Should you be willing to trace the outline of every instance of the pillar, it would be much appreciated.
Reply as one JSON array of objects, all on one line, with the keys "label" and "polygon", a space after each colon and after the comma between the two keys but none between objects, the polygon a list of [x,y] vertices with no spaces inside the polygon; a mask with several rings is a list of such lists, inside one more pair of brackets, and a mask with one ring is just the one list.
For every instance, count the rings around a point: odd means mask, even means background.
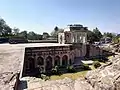
[{"label": "pillar", "polygon": [[44,55],[44,72],[46,72],[46,57]]},{"label": "pillar", "polygon": [[53,56],[52,59],[52,66],[54,67],[55,60],[55,56]]},{"label": "pillar", "polygon": [[60,57],[60,66],[62,66],[62,57]]}]

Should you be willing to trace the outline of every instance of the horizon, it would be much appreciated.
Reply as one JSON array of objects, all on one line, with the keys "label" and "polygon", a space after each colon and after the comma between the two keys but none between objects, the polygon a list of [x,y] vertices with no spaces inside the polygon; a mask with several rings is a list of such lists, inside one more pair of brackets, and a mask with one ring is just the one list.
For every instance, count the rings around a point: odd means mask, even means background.
[{"label": "horizon", "polygon": [[105,32],[120,33],[119,27],[120,21],[120,17],[119,19],[120,14],[119,10],[120,6],[120,1],[118,0],[113,0],[115,1],[109,0],[90,0],[92,1],[84,0],[61,0],[55,1],[57,0],[52,0],[48,2],[48,0],[16,0],[1,0],[2,4],[0,6],[0,13],[1,11],[0,17],[3,18],[10,27],[13,28],[15,27],[20,29],[20,31],[26,30],[27,31],[33,31],[36,33],[43,34],[41,33],[46,32],[51,33],[54,29],[55,26],[58,26],[58,28],[64,28],[69,24],[80,24],[86,27],[88,27],[88,29],[92,30],[97,27],[103,34]]}]

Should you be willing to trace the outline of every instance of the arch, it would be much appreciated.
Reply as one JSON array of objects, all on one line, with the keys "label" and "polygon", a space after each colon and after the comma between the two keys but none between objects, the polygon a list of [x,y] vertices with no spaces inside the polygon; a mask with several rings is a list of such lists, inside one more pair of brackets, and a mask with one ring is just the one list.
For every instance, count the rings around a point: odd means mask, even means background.
[{"label": "arch", "polygon": [[52,70],[52,57],[50,56],[49,55],[46,59],[46,71],[48,71]]},{"label": "arch", "polygon": [[26,62],[26,72],[30,74],[31,73],[34,71],[35,67],[35,63],[34,58],[30,57],[26,60],[25,64]]},{"label": "arch", "polygon": [[54,63],[55,67],[57,65],[60,65],[60,58],[61,57],[57,56],[53,59],[55,60]]},{"label": "arch", "polygon": [[37,64],[40,65],[44,65],[44,59],[42,57],[38,57],[37,60]]},{"label": "arch", "polygon": [[67,65],[68,63],[68,56],[66,55],[65,54],[62,58],[62,65]]}]

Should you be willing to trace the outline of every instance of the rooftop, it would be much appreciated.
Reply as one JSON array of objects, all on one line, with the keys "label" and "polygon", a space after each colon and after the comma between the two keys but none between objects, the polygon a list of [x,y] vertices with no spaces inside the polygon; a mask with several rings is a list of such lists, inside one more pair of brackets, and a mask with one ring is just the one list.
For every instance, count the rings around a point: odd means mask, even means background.
[{"label": "rooftop", "polygon": [[69,46],[73,44],[65,44],[53,43],[29,43],[27,44],[18,44],[25,47],[48,47],[61,46]]}]

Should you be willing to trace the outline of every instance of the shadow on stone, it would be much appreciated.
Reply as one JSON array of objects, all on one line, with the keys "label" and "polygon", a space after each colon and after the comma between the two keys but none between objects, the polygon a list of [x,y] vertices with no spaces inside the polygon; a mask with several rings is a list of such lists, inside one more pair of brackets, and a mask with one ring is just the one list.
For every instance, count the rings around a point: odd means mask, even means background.
[{"label": "shadow on stone", "polygon": [[20,81],[19,88],[20,86],[19,90],[23,90],[28,88],[27,83],[27,81]]}]

